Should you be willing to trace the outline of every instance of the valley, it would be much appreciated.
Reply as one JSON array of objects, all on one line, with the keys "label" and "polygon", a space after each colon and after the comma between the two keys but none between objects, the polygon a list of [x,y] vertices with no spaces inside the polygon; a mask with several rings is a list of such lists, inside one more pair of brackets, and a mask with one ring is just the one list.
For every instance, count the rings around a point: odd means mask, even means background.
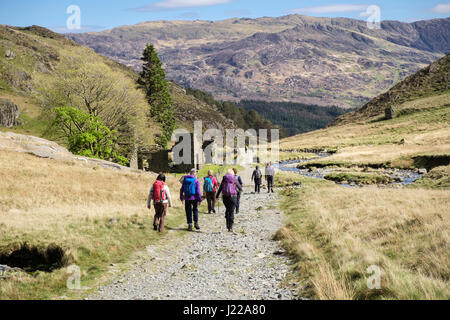
[{"label": "valley", "polygon": [[[449,299],[450,231],[450,67],[448,18],[406,23],[384,20],[381,30],[368,30],[362,21],[340,18],[320,18],[292,15],[276,18],[232,19],[220,21],[155,21],[94,33],[60,35],[42,27],[0,27],[0,299],[290,299]],[[173,199],[164,233],[153,231],[153,211],[146,208],[147,194],[158,173],[149,163],[149,171],[137,170],[135,154],[150,150],[169,151],[156,144],[163,133],[165,120],[174,121],[176,129],[192,130],[194,121],[203,120],[204,129],[267,128],[283,124],[289,135],[280,139],[280,157],[275,176],[275,193],[267,193],[265,181],[260,194],[254,194],[251,176],[254,166],[265,166],[263,157],[251,165],[234,165],[243,179],[242,210],[237,214],[234,232],[225,231],[224,206],[220,203],[217,215],[206,214],[206,204],[200,206],[200,230],[187,232],[184,207],[178,196],[181,173],[165,172]],[[167,100],[172,99],[173,118],[160,120],[142,85],[137,86],[143,45],[151,41],[159,52],[171,82],[165,82],[161,69],[151,75],[168,86]],[[102,155],[71,149],[73,139],[61,134],[76,129],[67,123],[103,129],[102,134],[114,134]],[[82,286],[75,291],[68,287],[68,266],[79,267]],[[200,181],[212,169],[219,179],[229,167],[210,163],[199,170]],[[93,140],[99,130],[81,134],[82,142]],[[368,284],[378,269],[379,287]],[[121,154],[111,157],[111,148]],[[63,117],[57,128],[57,116]]]}]

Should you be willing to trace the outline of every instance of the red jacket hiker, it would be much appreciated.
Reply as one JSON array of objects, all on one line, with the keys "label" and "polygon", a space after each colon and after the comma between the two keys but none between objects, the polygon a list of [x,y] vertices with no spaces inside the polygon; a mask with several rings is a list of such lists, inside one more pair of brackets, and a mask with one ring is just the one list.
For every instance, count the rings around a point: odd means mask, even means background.
[{"label": "red jacket hiker", "polygon": [[169,188],[165,183],[165,175],[161,174],[154,183],[150,191],[148,196],[147,205],[150,210],[151,206],[151,202],[153,201],[155,210],[154,223],[153,221],[154,229],[160,232],[164,231],[165,216],[167,212],[167,206],[172,206],[172,201]]}]

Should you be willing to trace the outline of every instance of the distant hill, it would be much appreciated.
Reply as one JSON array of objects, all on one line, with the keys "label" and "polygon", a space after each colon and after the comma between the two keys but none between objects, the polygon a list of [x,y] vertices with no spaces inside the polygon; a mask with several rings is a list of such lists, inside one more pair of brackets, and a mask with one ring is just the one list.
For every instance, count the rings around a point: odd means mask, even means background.
[{"label": "distant hill", "polygon": [[140,68],[140,54],[146,43],[154,43],[166,65],[168,77],[186,87],[207,91],[222,100],[243,100],[290,101],[308,104],[333,105],[344,107],[359,107],[372,98],[450,51],[450,18],[405,23],[394,21],[381,22],[381,30],[368,29],[365,21],[342,18],[319,18],[297,15],[289,15],[277,18],[239,19],[229,19],[221,21],[152,21],[130,26],[124,26],[96,33],[68,34],[67,37],[92,48],[97,52],[137,69]]}]

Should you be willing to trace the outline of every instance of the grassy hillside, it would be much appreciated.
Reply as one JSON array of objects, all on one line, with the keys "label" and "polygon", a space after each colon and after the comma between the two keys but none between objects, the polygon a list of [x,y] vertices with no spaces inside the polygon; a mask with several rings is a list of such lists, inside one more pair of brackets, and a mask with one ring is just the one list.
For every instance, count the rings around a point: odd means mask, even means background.
[{"label": "grassy hillside", "polygon": [[[77,68],[85,67],[91,73],[92,77],[110,74],[124,90],[128,90],[134,94],[135,100],[133,104],[142,105],[144,110],[148,106],[143,92],[136,89],[135,82],[138,76],[137,72],[110,59],[97,54],[91,49],[77,45],[76,43],[46,29],[36,26],[24,28],[18,28],[6,26],[0,26],[0,97],[9,99],[20,107],[22,125],[11,129],[0,128],[0,130],[10,130],[20,133],[43,137],[63,143],[59,136],[54,134],[54,130],[48,130],[51,120],[45,109],[46,94],[52,90],[58,78],[76,72]],[[209,127],[226,128],[234,127],[233,123],[208,105],[185,93],[185,89],[173,83],[170,88],[175,107],[176,120],[179,127],[191,128],[193,121],[201,119],[208,122]],[[146,115],[141,115],[141,120],[148,121],[146,136],[148,145],[153,143],[153,136],[159,133],[159,125],[154,125],[152,119],[145,119]],[[6,58],[7,52],[13,52],[13,58]]]},{"label": "grassy hillside", "polygon": [[[367,178],[377,178],[378,167],[395,168],[428,168],[428,173],[408,187],[393,188],[379,187],[345,188],[330,181],[307,178],[285,174],[277,174],[278,183],[292,183],[293,178],[303,182],[303,188],[284,192],[283,208],[288,216],[288,224],[277,234],[295,260],[301,292],[313,298],[326,299],[449,299],[449,242],[450,215],[447,209],[450,199],[450,94],[448,77],[450,68],[450,59],[448,55],[400,83],[386,93],[379,96],[360,109],[339,117],[331,127],[283,139],[281,149],[325,149],[336,152],[329,157],[312,161],[302,166],[310,169],[326,167],[333,170],[344,172],[346,176],[365,178],[365,183],[380,183],[377,179],[372,182]],[[381,269],[381,289],[369,289],[366,283],[370,274],[366,269],[374,264]],[[396,118],[389,120],[385,119],[384,111],[387,106],[395,107]],[[329,178],[342,178],[337,174],[331,174]]]},{"label": "grassy hillside", "polygon": [[[331,157],[317,161],[317,163],[334,163],[339,164],[348,163],[381,165],[385,164],[398,167],[414,167],[414,158],[422,156],[449,155],[450,149],[450,90],[448,86],[448,76],[450,68],[450,57],[448,55],[415,74],[407,78],[387,92],[377,97],[357,111],[351,112],[340,117],[335,121],[333,126],[320,130],[284,139],[281,143],[280,149],[298,149],[309,148],[338,150]],[[395,109],[396,117],[390,120],[385,120],[384,110],[386,106],[391,106]]]}]

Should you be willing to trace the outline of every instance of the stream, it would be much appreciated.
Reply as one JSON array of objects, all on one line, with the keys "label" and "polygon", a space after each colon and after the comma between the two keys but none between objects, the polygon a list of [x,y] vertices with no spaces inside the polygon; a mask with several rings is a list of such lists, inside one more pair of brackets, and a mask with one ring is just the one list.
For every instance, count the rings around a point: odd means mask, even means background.
[{"label": "stream", "polygon": [[[305,163],[322,158],[328,157],[331,155],[327,153],[316,153],[317,157],[309,159],[283,161],[274,165],[276,169],[287,172],[294,172],[306,177],[322,179],[328,174],[331,173],[341,172],[341,171],[331,168],[303,169],[298,169],[296,164]],[[384,186],[405,186],[413,183],[424,175],[412,170],[392,169],[380,169],[372,173],[383,173],[388,175],[392,178],[392,182],[381,185]],[[344,187],[352,187],[373,186],[375,185],[368,185],[349,183],[336,183]]]}]

